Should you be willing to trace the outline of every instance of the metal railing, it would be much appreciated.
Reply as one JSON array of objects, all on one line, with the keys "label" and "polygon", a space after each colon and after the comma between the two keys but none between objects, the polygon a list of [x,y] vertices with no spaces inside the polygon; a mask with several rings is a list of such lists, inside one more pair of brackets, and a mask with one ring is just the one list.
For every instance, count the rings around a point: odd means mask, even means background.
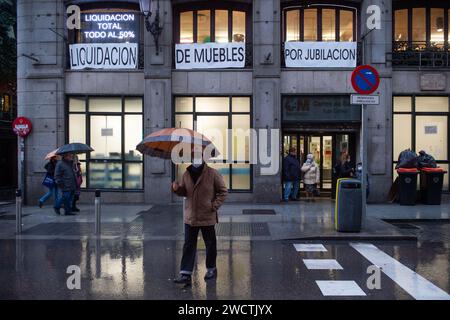
[{"label": "metal railing", "polygon": [[387,54],[388,58],[387,60],[391,62],[393,67],[414,67],[437,68],[450,68],[450,53],[448,44],[440,43],[419,42],[401,41],[394,41],[393,43],[392,52]]}]

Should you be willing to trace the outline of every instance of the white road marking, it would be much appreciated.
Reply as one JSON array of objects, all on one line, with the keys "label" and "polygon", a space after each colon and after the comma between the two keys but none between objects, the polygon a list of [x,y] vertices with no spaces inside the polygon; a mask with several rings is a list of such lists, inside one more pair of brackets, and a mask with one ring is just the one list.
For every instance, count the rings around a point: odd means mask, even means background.
[{"label": "white road marking", "polygon": [[316,281],[319,288],[324,296],[366,296],[363,290],[359,287],[355,281],[320,281]]},{"label": "white road marking", "polygon": [[396,260],[372,244],[364,243],[349,243],[352,247],[373,264],[380,268],[382,272],[386,274],[390,278],[413,297],[418,300],[450,300],[450,295],[429,281]]},{"label": "white road marking", "polygon": [[303,261],[308,269],[311,270],[343,270],[343,267],[336,260],[332,259],[303,259]]},{"label": "white road marking", "polygon": [[325,252],[328,250],[321,244],[294,244],[294,246],[297,252]]}]

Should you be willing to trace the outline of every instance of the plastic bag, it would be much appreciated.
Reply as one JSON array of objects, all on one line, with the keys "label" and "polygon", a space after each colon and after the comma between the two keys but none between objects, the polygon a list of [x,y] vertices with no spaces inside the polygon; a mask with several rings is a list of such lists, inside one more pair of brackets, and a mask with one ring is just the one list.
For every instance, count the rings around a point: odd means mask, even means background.
[{"label": "plastic bag", "polygon": [[428,154],[424,151],[423,150],[419,152],[419,156],[417,158],[417,167],[420,168],[428,167],[429,168],[436,168],[437,166],[436,161],[433,156],[432,156]]},{"label": "plastic bag", "polygon": [[416,168],[417,166],[417,160],[418,158],[414,151],[410,149],[406,149],[400,153],[398,158],[398,162],[395,168],[397,169],[400,168]]}]

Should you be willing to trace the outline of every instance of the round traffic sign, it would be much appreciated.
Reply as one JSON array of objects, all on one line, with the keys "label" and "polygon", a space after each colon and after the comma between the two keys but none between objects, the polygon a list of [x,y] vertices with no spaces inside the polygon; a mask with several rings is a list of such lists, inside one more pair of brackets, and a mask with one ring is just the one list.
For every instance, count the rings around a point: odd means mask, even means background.
[{"label": "round traffic sign", "polygon": [[28,118],[24,117],[18,117],[13,121],[12,126],[14,133],[19,136],[23,138],[29,135],[32,129],[32,124],[30,120]]},{"label": "round traffic sign", "polygon": [[380,82],[380,78],[378,73],[376,69],[369,65],[363,65],[358,67],[353,71],[351,79],[352,85],[355,91],[361,94],[371,94],[377,90]]}]

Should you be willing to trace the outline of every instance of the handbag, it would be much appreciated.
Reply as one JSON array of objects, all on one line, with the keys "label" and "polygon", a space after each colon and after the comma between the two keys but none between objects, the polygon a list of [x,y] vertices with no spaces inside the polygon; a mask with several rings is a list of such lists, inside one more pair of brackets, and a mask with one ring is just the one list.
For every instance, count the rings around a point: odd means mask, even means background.
[{"label": "handbag", "polygon": [[43,180],[42,185],[50,189],[54,188],[56,184],[54,178],[46,174]]}]

